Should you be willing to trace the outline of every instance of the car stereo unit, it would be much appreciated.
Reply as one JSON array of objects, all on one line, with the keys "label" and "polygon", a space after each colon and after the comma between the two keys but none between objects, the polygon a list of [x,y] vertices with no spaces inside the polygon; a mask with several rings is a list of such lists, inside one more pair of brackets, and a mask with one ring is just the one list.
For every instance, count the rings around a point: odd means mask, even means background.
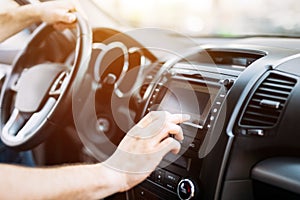
[{"label": "car stereo unit", "polygon": [[[179,154],[175,155],[171,153],[167,154],[157,168],[146,181],[134,189],[136,198],[143,193],[147,193],[148,197],[152,199],[187,199],[198,198],[201,181],[199,177],[202,165],[202,161],[209,152],[210,147],[211,133],[214,128],[216,123],[216,119],[220,117],[220,109],[223,105],[230,85],[234,83],[235,76],[220,74],[213,72],[202,71],[198,70],[191,75],[189,70],[182,70],[180,63],[178,63],[161,76],[159,81],[154,86],[150,97],[145,107],[145,111],[144,115],[151,111],[160,110],[167,111],[171,113],[176,113],[189,114],[192,119],[179,125],[183,128],[184,137]],[[146,191],[146,188],[157,188],[153,191]]]}]

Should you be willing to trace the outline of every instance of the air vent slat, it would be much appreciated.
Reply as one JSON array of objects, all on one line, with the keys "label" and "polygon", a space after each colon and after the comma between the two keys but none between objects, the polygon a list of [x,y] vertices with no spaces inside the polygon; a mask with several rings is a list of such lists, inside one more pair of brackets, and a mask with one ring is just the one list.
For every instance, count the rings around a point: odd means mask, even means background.
[{"label": "air vent slat", "polygon": [[261,85],[267,88],[271,88],[278,89],[276,88],[281,89],[287,91],[291,91],[292,87],[291,86],[281,85],[273,83],[266,82]]},{"label": "air vent slat", "polygon": [[251,125],[256,124],[258,126],[272,126],[273,124],[273,122],[269,122],[264,120],[259,120],[252,118],[246,118],[245,116],[244,121],[244,125]]},{"label": "air vent slat", "polygon": [[295,82],[293,81],[283,80],[272,78],[271,77],[266,79],[267,82],[271,82],[283,85],[288,85],[292,87],[294,86]]},{"label": "air vent slat", "polygon": [[[263,128],[272,127],[276,125],[284,107],[292,90],[296,83],[296,80],[282,75],[271,73],[260,85],[256,90],[252,96],[240,120],[240,126],[246,126],[252,128]],[[263,106],[261,102],[264,102],[268,100],[273,101],[280,103],[280,106],[274,107],[269,107]]]},{"label": "air vent slat", "polygon": [[247,111],[244,112],[251,111],[255,111],[260,113],[264,113],[266,114],[270,113],[274,114],[282,112],[278,109],[265,108],[260,105],[255,105],[250,103],[248,106],[248,107]]},{"label": "air vent slat", "polygon": [[245,117],[247,114],[247,116],[251,115],[249,116],[255,116],[261,118],[268,119],[266,118],[271,119],[277,119],[278,115],[281,113],[277,113],[279,114],[277,115],[272,116],[267,114],[263,114],[259,112],[249,111],[248,110],[245,114]]},{"label": "air vent slat", "polygon": [[284,91],[271,89],[262,87],[258,89],[258,92],[268,93],[282,96],[287,97],[290,93],[291,92],[286,92]]},{"label": "air vent slat", "polygon": [[287,98],[277,96],[275,95],[267,94],[258,92],[256,93],[254,98],[257,98],[254,100],[258,100],[260,101],[262,99],[266,99],[275,100],[284,101],[285,103],[286,99]]}]

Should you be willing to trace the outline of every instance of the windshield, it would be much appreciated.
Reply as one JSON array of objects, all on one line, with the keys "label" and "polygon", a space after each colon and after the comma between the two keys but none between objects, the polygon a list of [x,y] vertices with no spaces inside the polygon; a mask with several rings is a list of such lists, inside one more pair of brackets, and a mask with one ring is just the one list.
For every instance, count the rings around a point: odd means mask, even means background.
[{"label": "windshield", "polygon": [[194,36],[200,35],[236,37],[236,36],[259,35],[282,36],[300,36],[300,11],[299,0],[287,0],[283,1],[273,0],[146,0],[111,0],[107,1],[103,0],[92,0],[101,8],[115,18],[119,20],[120,24],[125,24],[131,27],[141,28],[142,27],[156,27],[170,29],[186,34]]}]

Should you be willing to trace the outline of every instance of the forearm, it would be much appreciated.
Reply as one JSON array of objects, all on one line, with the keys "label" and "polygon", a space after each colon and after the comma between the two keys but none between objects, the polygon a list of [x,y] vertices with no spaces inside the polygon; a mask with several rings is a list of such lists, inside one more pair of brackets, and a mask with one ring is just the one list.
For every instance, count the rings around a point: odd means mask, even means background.
[{"label": "forearm", "polygon": [[54,25],[55,28],[59,29],[68,28],[72,28],[76,20],[76,16],[70,12],[76,11],[75,5],[70,1],[46,1],[48,2],[32,4],[18,7],[12,10],[6,12],[0,13],[0,42],[28,26],[36,22],[45,22]]},{"label": "forearm", "polygon": [[6,12],[0,13],[0,42],[4,41],[6,39],[12,35],[18,32],[32,24],[36,22],[37,22],[41,21],[39,12],[38,11],[35,7],[34,5],[24,5],[26,6],[21,6],[14,9]]},{"label": "forearm", "polygon": [[9,165],[0,165],[0,199],[100,199],[122,190],[122,184],[117,180],[123,180],[117,175],[121,175],[100,164],[96,164],[92,165],[81,165],[67,166],[55,168],[28,168]]}]

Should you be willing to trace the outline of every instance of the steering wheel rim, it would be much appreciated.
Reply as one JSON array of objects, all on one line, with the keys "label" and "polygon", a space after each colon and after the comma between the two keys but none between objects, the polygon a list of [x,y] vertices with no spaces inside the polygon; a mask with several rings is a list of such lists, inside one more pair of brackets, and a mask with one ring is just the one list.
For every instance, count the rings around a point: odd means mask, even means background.
[{"label": "steering wheel rim", "polygon": [[[45,140],[63,119],[64,115],[68,112],[71,107],[73,83],[76,79],[81,79],[88,67],[92,46],[92,31],[86,19],[76,12],[77,18],[75,57],[72,67],[65,66],[60,63],[45,63],[32,66],[24,73],[24,69],[29,66],[23,65],[24,60],[26,64],[26,55],[30,54],[31,50],[43,41],[44,36],[49,34],[55,31],[52,26],[44,23],[39,26],[32,35],[25,49],[20,52],[14,61],[11,72],[7,76],[3,85],[0,102],[1,110],[0,117],[1,139],[5,145],[18,150],[28,150],[39,144]],[[11,110],[13,101],[14,101],[13,110]],[[34,91],[37,87],[38,92]],[[29,90],[28,95],[26,90]]]}]

